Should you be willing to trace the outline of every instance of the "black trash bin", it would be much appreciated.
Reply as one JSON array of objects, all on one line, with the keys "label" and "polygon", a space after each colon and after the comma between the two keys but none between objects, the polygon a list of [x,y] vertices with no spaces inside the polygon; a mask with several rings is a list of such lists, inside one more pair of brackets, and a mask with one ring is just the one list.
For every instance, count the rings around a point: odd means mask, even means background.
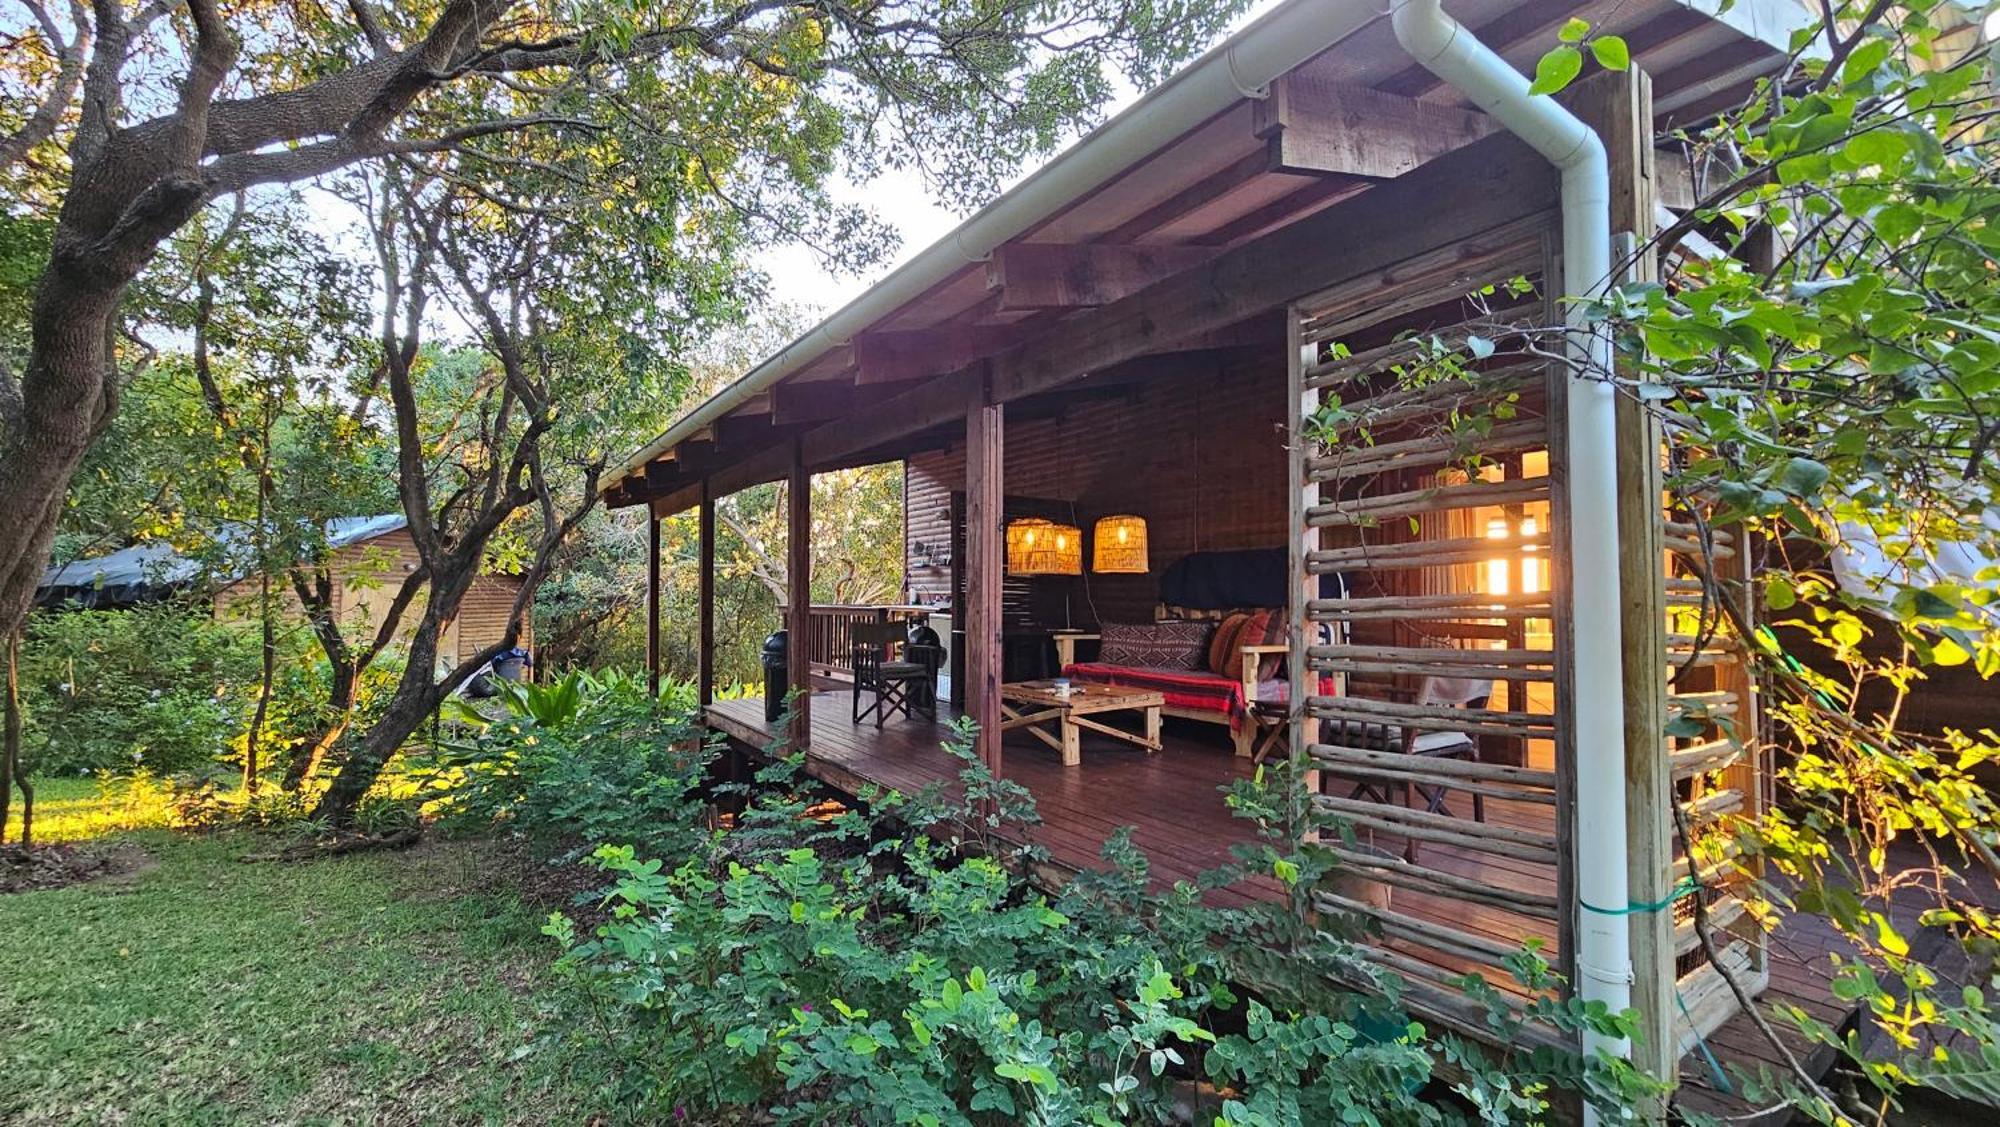
[{"label": "black trash bin", "polygon": [[935,718],[937,678],[944,654],[942,639],[927,623],[920,619],[912,621],[907,630],[907,659],[925,664],[930,674],[929,679],[912,687],[911,703],[918,708],[930,712]]},{"label": "black trash bin", "polygon": [[783,712],[789,685],[788,648],[788,631],[781,629],[769,635],[762,646],[761,659],[764,675],[765,701],[765,718],[768,722],[777,720]]}]

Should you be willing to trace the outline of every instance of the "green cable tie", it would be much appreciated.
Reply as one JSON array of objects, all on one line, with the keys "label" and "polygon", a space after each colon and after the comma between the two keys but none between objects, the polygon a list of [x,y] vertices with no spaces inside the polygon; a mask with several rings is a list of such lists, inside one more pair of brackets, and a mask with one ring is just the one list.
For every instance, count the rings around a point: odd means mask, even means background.
[{"label": "green cable tie", "polygon": [[1678,900],[1700,888],[1692,877],[1682,877],[1670,890],[1667,896],[1657,901],[1649,903],[1634,902],[1621,909],[1600,908],[1585,901],[1578,902],[1583,909],[1596,914],[1610,916],[1624,916],[1657,912],[1670,908]]}]

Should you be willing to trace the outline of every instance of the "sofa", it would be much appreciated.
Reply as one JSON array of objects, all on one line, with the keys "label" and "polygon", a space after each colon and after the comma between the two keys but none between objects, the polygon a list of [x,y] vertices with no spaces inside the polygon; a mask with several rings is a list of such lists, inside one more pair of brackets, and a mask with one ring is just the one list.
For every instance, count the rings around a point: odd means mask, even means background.
[{"label": "sofa", "polygon": [[[1253,710],[1259,703],[1284,703],[1288,683],[1281,677],[1288,648],[1283,642],[1284,620],[1278,611],[1262,610],[1230,614],[1216,620],[1172,619],[1143,624],[1106,623],[1097,634],[1061,633],[1054,636],[1062,674],[1072,680],[1157,691],[1163,696],[1163,715],[1228,726],[1237,755],[1252,757],[1257,731]],[[1099,651],[1093,660],[1078,661],[1078,643],[1099,642]]]}]

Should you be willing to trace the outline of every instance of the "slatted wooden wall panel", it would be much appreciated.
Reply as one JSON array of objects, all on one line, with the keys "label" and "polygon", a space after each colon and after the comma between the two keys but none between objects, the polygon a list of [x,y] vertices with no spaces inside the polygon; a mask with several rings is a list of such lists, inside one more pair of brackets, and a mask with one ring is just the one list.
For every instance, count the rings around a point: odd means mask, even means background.
[{"label": "slatted wooden wall panel", "polygon": [[[1146,576],[1089,575],[1089,601],[1105,621],[1150,621],[1157,601],[1159,577],[1172,562],[1195,550],[1282,547],[1285,534],[1284,364],[1274,339],[1270,359],[1135,381],[1118,396],[1069,404],[1057,418],[1010,410],[1007,423],[1005,489],[1007,495],[1064,500],[1074,504],[1074,520],[1088,533],[1095,518],[1123,511],[1148,519],[1151,572]],[[914,598],[946,591],[949,570],[924,568],[915,544],[949,544],[949,493],[962,488],[963,450],[956,444],[947,449],[912,456],[906,464],[906,566]]]}]

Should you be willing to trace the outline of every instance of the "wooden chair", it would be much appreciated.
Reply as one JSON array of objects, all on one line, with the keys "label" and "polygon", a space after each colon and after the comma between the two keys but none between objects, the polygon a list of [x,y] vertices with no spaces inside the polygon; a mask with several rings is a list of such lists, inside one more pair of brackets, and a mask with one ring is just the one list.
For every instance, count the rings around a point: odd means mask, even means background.
[{"label": "wooden chair", "polygon": [[[873,714],[878,730],[888,717],[900,713],[909,718],[919,714],[936,721],[936,677],[942,654],[939,647],[908,644],[902,625],[894,623],[858,623],[851,628],[851,662],[854,675],[853,698],[853,721],[858,724],[865,717]],[[862,703],[863,692],[873,694],[873,702],[864,710]]]},{"label": "wooden chair", "polygon": [[[1415,725],[1399,727],[1383,724],[1340,720],[1328,737],[1334,742],[1351,747],[1413,755],[1426,758],[1478,760],[1478,743],[1469,733],[1446,730],[1426,731]],[[1492,697],[1492,680],[1425,676],[1416,695],[1417,704],[1455,708],[1483,708]],[[1426,813],[1451,815],[1448,802],[1450,787],[1442,784],[1426,784],[1405,780],[1402,785],[1401,806],[1414,807],[1415,798],[1422,796]],[[1392,781],[1366,779],[1356,784],[1350,797],[1386,803],[1394,802]],[[1476,791],[1472,795],[1473,821],[1484,823],[1484,796]],[[1406,859],[1415,860],[1416,841],[1410,840],[1405,850]]]}]

